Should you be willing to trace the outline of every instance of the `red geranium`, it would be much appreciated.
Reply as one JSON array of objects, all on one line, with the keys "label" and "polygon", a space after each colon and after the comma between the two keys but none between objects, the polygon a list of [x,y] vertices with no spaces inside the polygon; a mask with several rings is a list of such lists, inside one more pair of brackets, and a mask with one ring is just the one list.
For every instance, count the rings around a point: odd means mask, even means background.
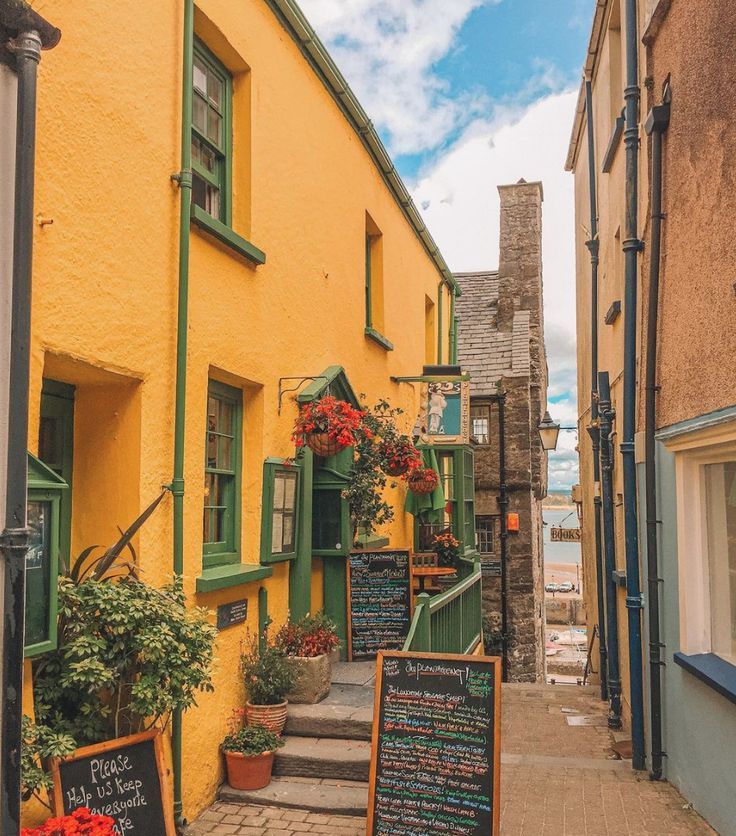
[{"label": "red geranium", "polygon": [[437,487],[440,481],[438,473],[432,468],[419,468],[412,471],[408,478],[409,487],[416,492],[421,493],[432,493]]},{"label": "red geranium", "polygon": [[411,439],[407,436],[402,436],[396,443],[383,443],[381,446],[381,452],[383,468],[391,475],[400,473],[401,471],[410,473],[420,467],[421,463],[421,457],[419,452]]},{"label": "red geranium", "polygon": [[78,808],[72,814],[61,817],[48,819],[44,824],[36,828],[21,830],[21,836],[116,836],[115,821],[110,817],[93,814],[88,808]]},{"label": "red geranium", "polygon": [[354,407],[346,401],[339,400],[332,396],[326,396],[320,400],[309,403],[301,408],[292,433],[292,439],[298,448],[306,444],[306,436],[312,434],[325,434],[343,447],[355,446],[361,438],[372,438],[372,433],[363,423],[365,412]]},{"label": "red geranium", "polygon": [[304,657],[312,658],[331,653],[340,643],[334,623],[321,612],[314,615],[308,615],[296,622],[286,622],[277,633],[274,640],[276,647],[289,656]]}]

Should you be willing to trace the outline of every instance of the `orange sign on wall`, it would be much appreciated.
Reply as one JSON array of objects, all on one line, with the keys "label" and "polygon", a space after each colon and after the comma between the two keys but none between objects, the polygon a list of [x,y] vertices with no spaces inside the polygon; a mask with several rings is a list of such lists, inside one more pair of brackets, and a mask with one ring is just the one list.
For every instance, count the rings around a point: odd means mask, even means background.
[{"label": "orange sign on wall", "polygon": [[507,532],[520,532],[520,515],[517,513],[507,513]]}]

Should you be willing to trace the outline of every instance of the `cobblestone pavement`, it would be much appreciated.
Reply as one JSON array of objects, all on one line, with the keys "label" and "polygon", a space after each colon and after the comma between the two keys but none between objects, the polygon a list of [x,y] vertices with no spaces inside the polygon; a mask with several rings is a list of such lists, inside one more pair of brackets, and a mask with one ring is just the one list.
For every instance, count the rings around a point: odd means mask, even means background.
[{"label": "cobblestone pavement", "polygon": [[[501,836],[718,836],[668,783],[649,781],[646,773],[632,772],[629,762],[614,759],[610,746],[614,743],[605,721],[605,708],[591,690],[565,686],[504,685],[502,713]],[[356,835],[365,833],[365,819],[325,815],[306,811],[218,803],[205,812],[187,832],[194,836],[217,834],[250,834],[254,836],[289,836],[306,833]]]}]

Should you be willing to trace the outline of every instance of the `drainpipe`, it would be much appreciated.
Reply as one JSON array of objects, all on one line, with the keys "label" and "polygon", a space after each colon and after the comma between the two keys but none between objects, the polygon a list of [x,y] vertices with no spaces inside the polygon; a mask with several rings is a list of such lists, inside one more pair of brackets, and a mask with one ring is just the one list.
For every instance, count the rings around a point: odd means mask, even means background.
[{"label": "drainpipe", "polygon": [[608,699],[607,674],[607,653],[605,619],[604,567],[602,553],[601,528],[600,465],[599,455],[600,441],[598,419],[598,279],[599,249],[597,207],[597,193],[592,92],[591,79],[585,79],[587,125],[590,209],[590,239],[586,244],[591,256],[591,424],[589,431],[592,442],[592,449],[594,484],[594,524],[597,604],[598,614],[600,689],[602,701]]},{"label": "drainpipe", "polygon": [[626,0],[625,9],[626,55],[625,120],[624,142],[626,150],[626,220],[623,247],[625,259],[625,296],[623,395],[623,434],[621,449],[623,463],[625,543],[629,654],[632,727],[632,767],[641,771],[645,766],[643,694],[643,663],[641,625],[642,596],[640,585],[637,496],[637,482],[634,443],[636,416],[636,395],[637,284],[638,256],[643,244],[638,237],[638,195],[639,107],[637,15],[637,0]]},{"label": "drainpipe", "polygon": [[17,108],[11,322],[11,351],[9,373],[9,406],[5,524],[0,541],[4,566],[2,757],[2,804],[0,821],[2,834],[18,834],[20,829],[22,717],[25,599],[25,564],[30,532],[27,526],[27,460],[31,319],[33,229],[37,73],[42,44],[38,31],[33,29],[20,32],[11,45],[16,58],[17,84]]},{"label": "drainpipe", "polygon": [[498,502],[501,514],[500,534],[501,562],[501,631],[502,653],[502,681],[509,682],[508,641],[508,610],[507,589],[508,581],[507,560],[508,544],[507,515],[509,502],[506,481],[505,415],[506,397],[505,392],[501,392],[497,398],[499,414],[499,495]]},{"label": "drainpipe", "polygon": [[[171,488],[173,496],[173,573],[182,577],[184,569],[183,531],[184,525],[184,461],[186,397],[190,223],[192,185],[191,160],[192,65],[193,57],[193,0],[184,0],[181,159],[181,171],[174,177],[180,189],[179,267],[178,284],[174,458],[174,472]],[[175,709],[172,719],[172,745],[174,808],[174,815],[177,828],[183,827],[182,776],[182,710]]]},{"label": "drainpipe", "polygon": [[601,484],[603,519],[603,536],[605,560],[606,629],[608,640],[608,686],[609,708],[608,724],[610,728],[617,729],[621,728],[621,685],[619,663],[617,604],[613,573],[615,569],[615,515],[614,517],[612,436],[615,413],[612,407],[608,372],[599,372],[598,383],[600,423],[600,458]]},{"label": "drainpipe", "polygon": [[437,325],[437,364],[442,365],[442,348],[443,314],[443,298],[444,280],[440,280],[438,287]]},{"label": "drainpipe", "polygon": [[648,618],[649,632],[651,741],[651,768],[650,775],[653,780],[661,780],[663,775],[661,670],[662,666],[659,611],[660,597],[658,563],[658,530],[656,484],[656,455],[655,446],[657,382],[656,377],[658,306],[662,221],[662,139],[670,120],[670,105],[668,99],[664,104],[653,108],[647,117],[645,127],[647,134],[651,136],[652,162],[651,201],[651,244],[647,326],[645,421],[645,474],[647,553],[647,573],[649,596]]},{"label": "drainpipe", "polygon": [[456,294],[454,286],[449,286],[450,296],[450,305],[448,335],[448,360],[450,364],[456,364],[457,360],[456,331],[456,318],[455,314],[456,304]]}]

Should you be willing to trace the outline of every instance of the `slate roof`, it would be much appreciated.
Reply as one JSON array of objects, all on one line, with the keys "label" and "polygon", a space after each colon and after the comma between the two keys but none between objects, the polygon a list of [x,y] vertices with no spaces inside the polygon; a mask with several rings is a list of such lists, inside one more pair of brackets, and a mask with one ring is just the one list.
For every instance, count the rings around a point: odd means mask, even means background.
[{"label": "slate roof", "polygon": [[458,358],[461,368],[471,374],[471,395],[478,396],[496,394],[498,381],[503,377],[530,376],[530,311],[518,310],[514,312],[511,328],[499,332],[497,319],[499,295],[499,283],[498,272],[488,272],[456,273],[455,277],[462,289],[462,295],[456,300],[456,314],[459,319]]}]

